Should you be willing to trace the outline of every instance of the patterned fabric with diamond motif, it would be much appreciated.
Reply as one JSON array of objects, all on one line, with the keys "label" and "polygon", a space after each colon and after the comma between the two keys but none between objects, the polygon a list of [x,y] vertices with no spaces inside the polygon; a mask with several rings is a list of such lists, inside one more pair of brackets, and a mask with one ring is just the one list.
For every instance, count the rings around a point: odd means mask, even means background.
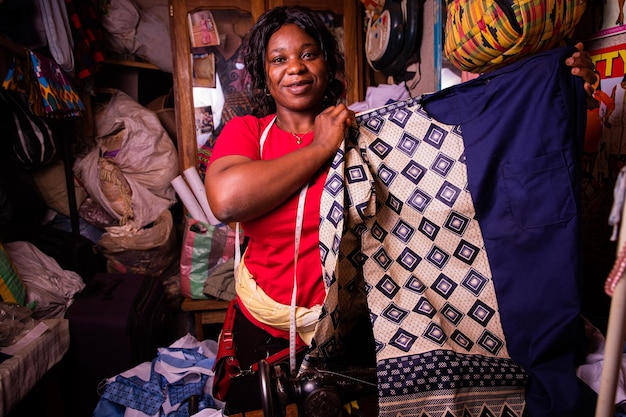
[{"label": "patterned fabric with diamond motif", "polygon": [[[471,196],[467,190],[467,178],[462,137],[458,128],[438,123],[423,111],[417,99],[384,107],[359,117],[359,131],[354,133],[345,153],[343,169],[349,202],[348,223],[361,242],[360,251],[339,257],[362,268],[377,350],[379,389],[381,393],[380,415],[419,415],[428,410],[449,409],[453,416],[461,416],[465,409],[478,416],[486,407],[496,416],[504,403],[512,414],[520,417],[524,404],[525,371],[508,357],[504,336],[497,312],[498,308],[480,229],[475,219]],[[415,411],[408,414],[405,409],[407,400]],[[326,185],[340,183],[338,177]],[[475,395],[474,388],[478,388],[481,395]]]},{"label": "patterned fabric with diamond motif", "polygon": [[577,228],[576,150],[581,147],[584,130],[579,122],[584,119],[584,91],[562,63],[573,48],[562,48],[536,55],[452,89],[368,111],[357,118],[358,125],[335,158],[325,186],[320,213],[320,249],[328,295],[316,334],[313,355],[330,357],[339,349],[352,317],[366,308],[372,323],[376,347],[380,416],[430,416],[453,417],[494,416],[572,416],[582,412],[582,401],[575,372],[576,329],[580,314]]}]

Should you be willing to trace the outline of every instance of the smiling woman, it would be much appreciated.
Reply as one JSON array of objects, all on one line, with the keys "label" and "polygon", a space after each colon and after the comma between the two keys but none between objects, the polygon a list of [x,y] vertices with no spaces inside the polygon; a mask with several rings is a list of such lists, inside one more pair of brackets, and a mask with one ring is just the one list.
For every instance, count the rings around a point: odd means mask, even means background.
[{"label": "smiling woman", "polygon": [[[249,34],[245,48],[244,64],[258,93],[253,97],[255,115],[234,118],[225,126],[214,148],[206,177],[208,198],[214,214],[224,222],[241,222],[248,244],[238,271],[237,288],[238,304],[234,327],[238,359],[244,369],[263,358],[294,345],[310,345],[312,332],[325,297],[320,260],[318,231],[321,194],[330,162],[344,139],[348,128],[355,120],[354,115],[340,100],[345,90],[344,62],[335,37],[313,11],[302,7],[279,7],[261,16]],[[235,380],[225,403],[229,413],[261,408],[257,376]],[[294,311],[295,321],[291,316],[290,311]]]},{"label": "smiling woman", "polygon": [[[284,25],[270,39],[266,61],[267,85],[266,89],[275,100],[278,108],[290,111],[282,111],[284,119],[291,119],[289,113],[294,112],[312,110],[316,112],[321,106],[324,91],[328,82],[328,75],[322,50],[311,37],[294,24]],[[312,130],[313,120],[309,117],[303,117],[302,121],[280,120],[281,125],[291,123],[296,131]],[[309,123],[309,126],[295,126],[294,122]]]}]

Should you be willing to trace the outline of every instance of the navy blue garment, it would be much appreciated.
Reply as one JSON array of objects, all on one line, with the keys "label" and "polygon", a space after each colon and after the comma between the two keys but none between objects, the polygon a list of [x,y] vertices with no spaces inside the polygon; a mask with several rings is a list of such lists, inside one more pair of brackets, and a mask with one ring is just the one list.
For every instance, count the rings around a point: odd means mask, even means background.
[{"label": "navy blue garment", "polygon": [[459,124],[464,138],[469,185],[491,266],[507,347],[512,358],[529,373],[525,415],[530,417],[593,416],[593,404],[586,404],[575,370],[577,363],[577,350],[581,347],[580,298],[581,265],[579,220],[580,214],[580,164],[586,117],[585,95],[582,78],[572,76],[563,61],[575,51],[568,46],[538,54],[473,80],[424,97],[422,105],[435,119],[448,124]]}]

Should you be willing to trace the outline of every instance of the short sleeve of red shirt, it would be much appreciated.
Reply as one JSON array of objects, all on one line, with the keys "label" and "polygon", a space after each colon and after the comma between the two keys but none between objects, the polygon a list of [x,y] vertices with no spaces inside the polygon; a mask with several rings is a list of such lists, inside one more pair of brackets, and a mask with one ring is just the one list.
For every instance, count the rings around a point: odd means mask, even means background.
[{"label": "short sleeve of red shirt", "polygon": [[235,117],[228,122],[222,130],[218,138],[212,151],[209,163],[221,157],[229,155],[238,155],[245,156],[252,159],[260,159],[260,154],[259,139],[263,130],[271,120],[273,116],[270,116],[260,119],[250,115]]}]

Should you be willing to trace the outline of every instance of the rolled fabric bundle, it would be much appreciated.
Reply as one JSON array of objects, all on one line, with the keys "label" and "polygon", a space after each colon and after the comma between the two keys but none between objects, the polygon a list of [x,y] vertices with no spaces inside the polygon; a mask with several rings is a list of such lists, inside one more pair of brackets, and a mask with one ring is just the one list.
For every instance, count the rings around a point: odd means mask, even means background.
[{"label": "rolled fabric bundle", "polygon": [[444,51],[450,62],[460,70],[476,73],[488,72],[533,53],[546,50],[563,44],[565,40],[571,36],[585,9],[586,0],[447,0],[446,36]]},{"label": "rolled fabric bundle", "polygon": [[221,222],[215,217],[210,208],[203,182],[198,173],[196,167],[190,167],[183,171],[183,174],[189,187],[199,204],[209,224],[213,225],[217,225]]},{"label": "rolled fabric bundle", "polygon": [[203,210],[198,202],[195,197],[194,194],[185,181],[183,177],[179,175],[172,180],[171,183],[176,192],[179,196],[183,204],[191,216],[192,218],[208,223],[208,220]]}]

